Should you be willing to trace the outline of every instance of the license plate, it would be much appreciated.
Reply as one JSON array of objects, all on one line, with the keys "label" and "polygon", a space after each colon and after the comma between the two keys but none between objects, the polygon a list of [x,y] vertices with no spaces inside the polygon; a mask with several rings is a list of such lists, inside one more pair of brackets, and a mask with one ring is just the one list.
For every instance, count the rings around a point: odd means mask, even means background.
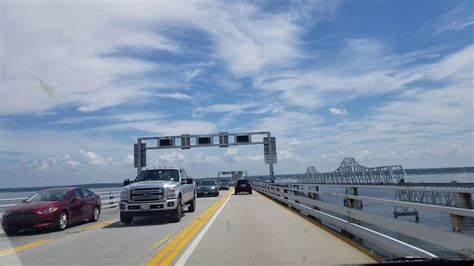
[{"label": "license plate", "polygon": [[141,208],[144,210],[150,210],[150,205],[148,204],[144,204],[146,205],[141,205]]},{"label": "license plate", "polygon": [[204,194],[208,194],[208,192],[204,192]]},{"label": "license plate", "polygon": [[242,184],[241,187],[243,188],[247,186]]}]

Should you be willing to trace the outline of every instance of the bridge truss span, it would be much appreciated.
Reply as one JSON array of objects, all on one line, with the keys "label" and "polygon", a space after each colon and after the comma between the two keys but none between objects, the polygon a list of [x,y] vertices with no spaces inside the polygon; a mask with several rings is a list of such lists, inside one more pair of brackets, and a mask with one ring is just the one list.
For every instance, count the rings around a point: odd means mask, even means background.
[{"label": "bridge truss span", "polygon": [[348,185],[352,184],[357,185],[394,185],[405,182],[407,178],[404,170],[401,165],[392,165],[376,167],[371,167],[371,168],[361,165],[352,157],[344,158],[339,167],[334,172],[324,172],[322,173],[318,172],[314,166],[307,167],[305,175],[299,183],[318,184],[343,184]]}]

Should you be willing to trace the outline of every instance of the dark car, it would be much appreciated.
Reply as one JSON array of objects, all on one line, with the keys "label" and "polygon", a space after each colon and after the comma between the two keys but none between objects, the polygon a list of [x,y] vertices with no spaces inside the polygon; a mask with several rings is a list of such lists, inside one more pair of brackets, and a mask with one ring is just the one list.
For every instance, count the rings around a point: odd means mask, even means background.
[{"label": "dark car", "polygon": [[229,182],[228,180],[221,180],[220,183],[220,190],[229,190],[230,187]]},{"label": "dark car", "polygon": [[59,230],[63,230],[70,224],[86,220],[93,221],[98,221],[101,209],[101,202],[100,197],[89,190],[80,188],[55,188],[40,191],[32,195],[15,206],[6,209],[2,219],[2,226],[6,234],[15,234],[21,229],[34,229],[53,228]]},{"label": "dark car", "polygon": [[197,196],[199,197],[207,195],[212,195],[216,197],[219,195],[219,187],[216,182],[215,180],[202,180],[196,182],[197,184]]},{"label": "dark car", "polygon": [[252,190],[250,182],[248,179],[238,179],[235,185],[235,194],[241,193],[242,192],[246,192],[250,194],[252,194]]}]

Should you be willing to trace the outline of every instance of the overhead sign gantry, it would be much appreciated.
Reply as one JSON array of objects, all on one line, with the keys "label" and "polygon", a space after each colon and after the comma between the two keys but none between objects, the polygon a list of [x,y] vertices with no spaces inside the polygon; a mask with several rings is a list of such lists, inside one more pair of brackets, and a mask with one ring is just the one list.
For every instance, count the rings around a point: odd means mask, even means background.
[{"label": "overhead sign gantry", "polygon": [[223,176],[228,176],[230,175],[233,181],[235,181],[243,177],[247,177],[247,171],[245,170],[241,171],[224,171],[218,172],[218,179],[219,181],[222,177]]},{"label": "overhead sign gantry", "polygon": [[[242,145],[252,145],[263,144],[264,150],[264,158],[265,164],[269,164],[270,178],[271,182],[274,182],[274,175],[273,164],[277,164],[276,142],[275,137],[272,137],[270,132],[266,131],[267,132],[257,132],[235,133],[221,132],[217,134],[194,135],[184,134],[177,136],[148,137],[138,138],[136,144],[134,144],[134,167],[137,168],[137,173],[141,172],[142,168],[146,166],[146,151],[156,149],[186,149],[208,147],[226,147]],[[147,146],[147,141],[156,140],[156,145]]]}]

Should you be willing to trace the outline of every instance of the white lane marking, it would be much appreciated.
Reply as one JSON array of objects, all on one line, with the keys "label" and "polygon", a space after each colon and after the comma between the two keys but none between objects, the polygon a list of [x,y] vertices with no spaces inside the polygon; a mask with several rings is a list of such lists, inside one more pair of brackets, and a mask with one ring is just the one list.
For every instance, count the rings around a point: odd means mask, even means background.
[{"label": "white lane marking", "polygon": [[226,200],[209,221],[199,234],[193,241],[186,250],[176,263],[175,265],[180,266],[184,266],[187,261],[192,254],[195,249],[210,227],[216,219],[229,200],[232,196],[231,194]]}]

